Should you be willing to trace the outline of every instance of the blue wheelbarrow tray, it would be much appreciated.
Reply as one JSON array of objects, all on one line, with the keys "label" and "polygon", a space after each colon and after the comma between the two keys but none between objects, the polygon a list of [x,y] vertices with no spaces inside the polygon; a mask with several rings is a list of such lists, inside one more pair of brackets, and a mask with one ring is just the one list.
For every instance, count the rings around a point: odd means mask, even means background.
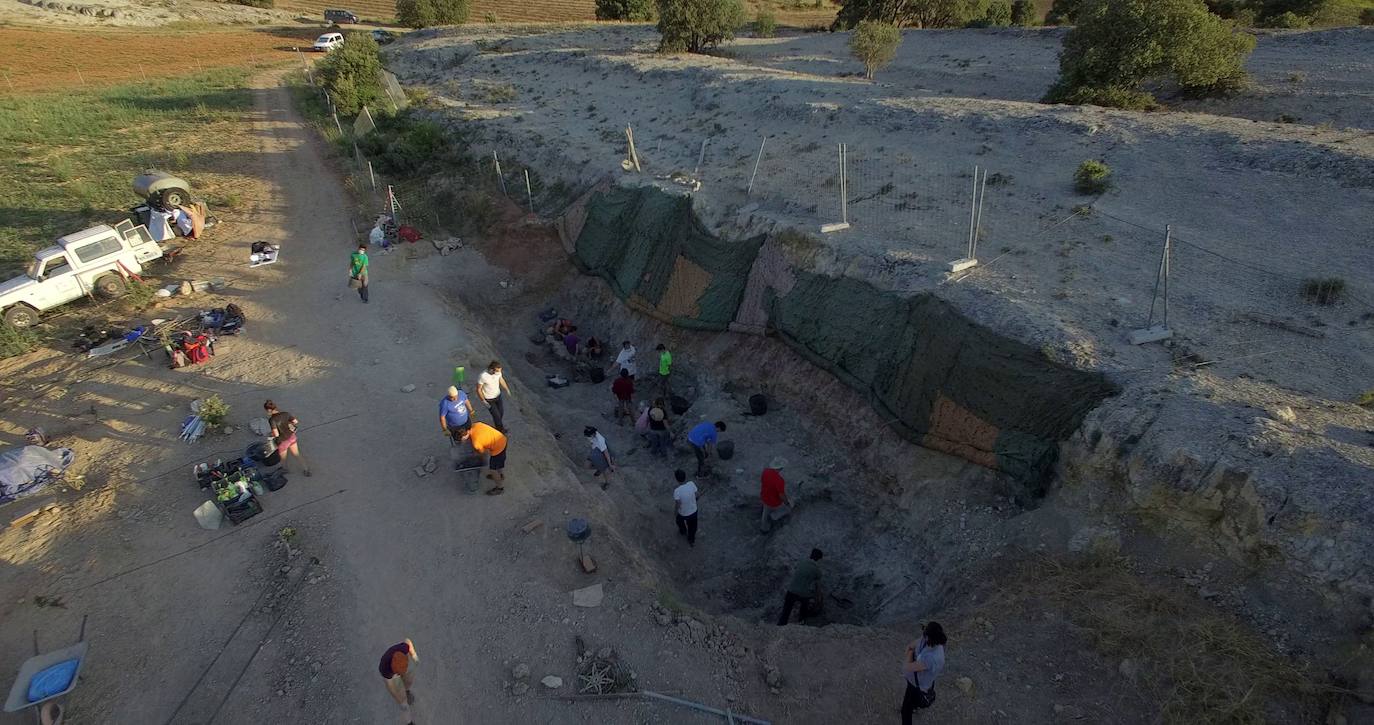
[{"label": "blue wheelbarrow tray", "polygon": [[[27,708],[36,706],[53,699],[67,695],[77,685],[84,662],[84,657],[88,649],[88,642],[82,641],[62,649],[34,656],[25,661],[21,667],[11,688],[4,707],[4,712],[17,712]],[[48,667],[72,659],[77,659],[77,666],[70,683],[65,690],[34,702],[27,701],[29,684],[34,676]]]}]

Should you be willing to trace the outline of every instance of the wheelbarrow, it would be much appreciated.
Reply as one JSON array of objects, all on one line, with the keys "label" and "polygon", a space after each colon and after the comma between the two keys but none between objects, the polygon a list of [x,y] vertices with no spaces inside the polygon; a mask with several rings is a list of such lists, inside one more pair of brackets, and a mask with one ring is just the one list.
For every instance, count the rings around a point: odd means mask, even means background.
[{"label": "wheelbarrow", "polygon": [[[83,614],[77,643],[56,651],[40,654],[37,631],[34,631],[34,655],[22,664],[11,688],[4,707],[4,712],[17,712],[27,708],[34,708],[35,722],[44,723],[44,711],[48,714],[47,722],[55,724],[61,721],[63,709],[55,700],[69,694],[77,685],[89,644],[83,639],[87,618]],[[52,692],[33,700],[29,700],[30,686],[35,676],[53,666],[74,660],[75,666],[65,687],[57,692]]]}]

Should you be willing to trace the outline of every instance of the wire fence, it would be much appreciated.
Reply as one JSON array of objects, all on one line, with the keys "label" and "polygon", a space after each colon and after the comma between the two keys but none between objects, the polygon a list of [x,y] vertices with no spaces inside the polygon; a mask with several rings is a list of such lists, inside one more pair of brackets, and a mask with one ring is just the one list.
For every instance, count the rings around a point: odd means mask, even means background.
[{"label": "wire fence", "polygon": [[[1086,314],[1130,337],[1132,331],[1164,326],[1184,339],[1196,365],[1245,360],[1273,370],[1324,364],[1355,385],[1368,386],[1374,324],[1374,244],[1354,249],[1337,270],[1294,245],[1258,244],[1254,239],[1206,239],[1177,234],[1163,221],[1148,224],[1113,212],[1105,200],[1067,209],[1029,202],[1042,210],[1027,219],[1027,201],[1011,176],[983,166],[976,155],[965,163],[933,163],[890,147],[855,148],[845,144],[791,143],[783,139],[760,138],[758,146],[728,145],[713,138],[665,149],[665,136],[634,137],[623,128],[605,131],[603,139],[624,154],[624,166],[659,184],[678,186],[697,194],[697,206],[727,212],[749,207],[783,223],[825,234],[837,229],[839,246],[866,245],[868,251],[920,264],[950,265],[976,257],[977,264],[951,267],[941,285],[959,285],[977,274],[980,285],[1014,300],[1034,298],[1070,323]],[[559,181],[548,185],[535,170],[491,148],[470,157],[444,178],[396,179],[384,177],[356,143],[376,126],[373,117],[362,114],[352,125],[332,122],[351,147],[348,182],[367,206],[435,234],[482,226],[497,213],[482,202],[496,192],[528,216],[552,218],[571,197]]]}]

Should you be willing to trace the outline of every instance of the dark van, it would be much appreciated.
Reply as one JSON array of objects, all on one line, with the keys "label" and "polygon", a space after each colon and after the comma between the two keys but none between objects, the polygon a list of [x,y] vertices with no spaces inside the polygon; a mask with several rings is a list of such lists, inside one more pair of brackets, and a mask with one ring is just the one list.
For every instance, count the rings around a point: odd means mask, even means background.
[{"label": "dark van", "polygon": [[359,17],[350,11],[339,9],[328,9],[324,11],[324,17],[326,21],[335,24],[341,24],[345,23],[352,24],[357,24],[359,21]]}]

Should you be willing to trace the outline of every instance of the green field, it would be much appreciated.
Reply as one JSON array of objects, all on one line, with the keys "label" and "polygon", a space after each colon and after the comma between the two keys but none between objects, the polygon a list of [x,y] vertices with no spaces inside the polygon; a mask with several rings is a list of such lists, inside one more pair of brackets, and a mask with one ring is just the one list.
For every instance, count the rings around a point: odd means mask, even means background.
[{"label": "green field", "polygon": [[234,203],[233,194],[206,174],[221,165],[214,163],[252,104],[245,85],[250,69],[226,69],[173,79],[88,90],[69,88],[59,92],[0,97],[0,280],[21,270],[34,250],[50,244],[57,237],[95,224],[119,221],[136,201],[131,188],[132,178],[147,168],[160,168],[188,178],[199,194],[206,196],[212,208]]}]

